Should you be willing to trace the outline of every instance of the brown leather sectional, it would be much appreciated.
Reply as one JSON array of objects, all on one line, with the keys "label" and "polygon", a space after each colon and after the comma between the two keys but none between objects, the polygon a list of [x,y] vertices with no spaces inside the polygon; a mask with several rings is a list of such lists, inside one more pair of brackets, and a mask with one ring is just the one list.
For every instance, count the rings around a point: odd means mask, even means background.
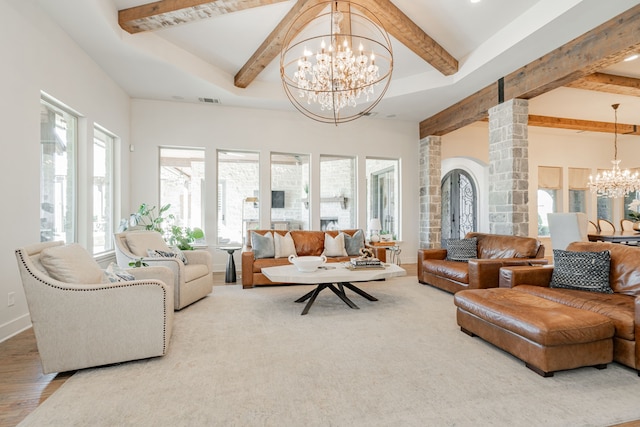
[{"label": "brown leather sectional", "polygon": [[601,242],[574,242],[567,247],[569,251],[598,251],[609,250],[611,254],[610,275],[610,285],[615,293],[609,294],[570,289],[550,288],[553,266],[533,267],[520,266],[502,268],[500,274],[500,289],[469,290],[457,293],[454,298],[457,309],[457,320],[463,331],[480,337],[525,361],[528,367],[545,376],[550,376],[554,371],[585,366],[603,367],[612,360],[636,370],[640,376],[640,349],[637,344],[640,337],[640,248]]},{"label": "brown leather sectional", "polygon": [[465,238],[477,237],[477,248],[478,258],[464,262],[447,260],[447,249],[418,249],[417,272],[419,283],[428,284],[452,293],[465,289],[474,289],[498,287],[500,268],[504,266],[542,264],[548,264],[544,256],[545,249],[538,239],[527,237],[491,234],[472,232],[467,234]]},{"label": "brown leather sectional", "polygon": [[[276,284],[261,273],[261,268],[290,264],[287,258],[267,258],[255,259],[251,244],[251,237],[249,233],[246,240],[247,244],[243,249],[242,254],[242,282],[243,288],[250,288],[256,286]],[[296,248],[296,252],[298,256],[318,256],[323,254],[325,233],[335,237],[338,233],[343,232],[351,236],[359,230],[350,228],[349,230],[312,231],[310,230],[296,230],[290,231]],[[283,230],[251,230],[263,236],[266,232],[272,232],[284,235],[289,231]],[[349,261],[351,257],[328,257],[326,262],[344,262]],[[374,256],[378,256],[378,251],[384,251],[386,248],[373,248]]]}]

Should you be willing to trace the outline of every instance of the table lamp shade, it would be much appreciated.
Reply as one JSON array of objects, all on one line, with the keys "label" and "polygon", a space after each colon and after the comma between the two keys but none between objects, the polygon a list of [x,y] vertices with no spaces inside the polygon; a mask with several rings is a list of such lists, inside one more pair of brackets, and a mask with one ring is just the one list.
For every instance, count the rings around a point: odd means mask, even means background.
[{"label": "table lamp shade", "polygon": [[368,228],[372,231],[380,231],[381,229],[381,224],[379,219],[377,218],[372,218],[369,222]]}]

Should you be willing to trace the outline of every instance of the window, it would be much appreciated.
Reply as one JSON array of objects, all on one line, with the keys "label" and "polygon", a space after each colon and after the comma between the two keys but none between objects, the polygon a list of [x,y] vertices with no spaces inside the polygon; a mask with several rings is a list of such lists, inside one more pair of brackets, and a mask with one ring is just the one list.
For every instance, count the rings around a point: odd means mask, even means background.
[{"label": "window", "polygon": [[114,155],[115,137],[95,126],[94,130],[93,153],[93,216],[92,220],[93,226],[93,253],[96,254],[108,251],[113,249],[113,241],[112,237],[114,228]]},{"label": "window", "polygon": [[321,230],[329,230],[348,229],[355,228],[356,223],[355,218],[355,181],[355,159],[351,157],[331,156],[320,156],[320,214]]},{"label": "window", "polygon": [[247,230],[258,229],[260,225],[259,194],[260,183],[259,176],[259,154],[254,152],[226,151],[217,151],[218,189],[223,191],[219,194],[218,207],[218,232],[217,241],[221,244],[235,243],[242,244],[246,236]]},{"label": "window", "polygon": [[568,171],[569,187],[569,191],[568,195],[569,199],[568,204],[569,212],[578,212],[587,213],[587,193],[590,170],[585,168],[569,168]]},{"label": "window", "polygon": [[624,197],[624,213],[623,218],[633,220],[631,221],[636,221],[640,219],[640,191],[635,191],[630,193]]},{"label": "window", "polygon": [[395,239],[399,238],[398,220],[399,218],[399,204],[397,199],[399,182],[398,178],[399,174],[399,160],[367,158],[366,163],[367,189],[367,224],[369,224],[370,219],[375,218],[379,219],[381,224],[383,234],[392,234]]},{"label": "window", "polygon": [[61,240],[67,243],[75,242],[76,220],[76,179],[77,125],[78,118],[49,100],[41,99],[41,165],[40,188],[40,227],[41,241]]},{"label": "window", "polygon": [[561,176],[562,169],[558,167],[552,167],[538,166],[538,190],[537,194],[538,202],[538,236],[550,236],[549,231],[547,214],[550,213],[558,212],[558,192],[561,188],[562,181]]},{"label": "window", "polygon": [[271,153],[271,226],[276,229],[303,230],[309,230],[309,155],[278,153]]},{"label": "window", "polygon": [[203,228],[204,191],[205,155],[204,149],[178,148],[164,148],[160,149],[160,206],[171,204],[171,208],[166,213],[174,215],[175,219],[174,225],[191,228]]}]

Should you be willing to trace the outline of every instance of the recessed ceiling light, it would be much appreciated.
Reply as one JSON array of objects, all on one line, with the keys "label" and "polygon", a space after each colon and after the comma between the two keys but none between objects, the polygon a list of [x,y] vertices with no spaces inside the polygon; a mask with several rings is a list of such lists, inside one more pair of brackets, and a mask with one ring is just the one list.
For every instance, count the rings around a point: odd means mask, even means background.
[{"label": "recessed ceiling light", "polygon": [[470,0],[471,3],[478,3],[482,0]]},{"label": "recessed ceiling light", "polygon": [[632,61],[636,59],[638,59],[638,58],[640,55],[636,54],[635,54],[633,55],[632,55],[624,59],[624,62],[627,62]]}]

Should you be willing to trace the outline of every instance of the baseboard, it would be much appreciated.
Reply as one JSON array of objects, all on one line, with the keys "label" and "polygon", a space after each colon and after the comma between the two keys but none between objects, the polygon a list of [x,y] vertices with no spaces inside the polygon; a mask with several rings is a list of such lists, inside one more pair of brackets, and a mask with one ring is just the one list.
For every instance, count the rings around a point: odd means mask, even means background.
[{"label": "baseboard", "polygon": [[2,325],[0,325],[0,343],[5,341],[10,338],[18,334],[31,327],[31,322],[29,313],[25,313],[25,314]]}]

